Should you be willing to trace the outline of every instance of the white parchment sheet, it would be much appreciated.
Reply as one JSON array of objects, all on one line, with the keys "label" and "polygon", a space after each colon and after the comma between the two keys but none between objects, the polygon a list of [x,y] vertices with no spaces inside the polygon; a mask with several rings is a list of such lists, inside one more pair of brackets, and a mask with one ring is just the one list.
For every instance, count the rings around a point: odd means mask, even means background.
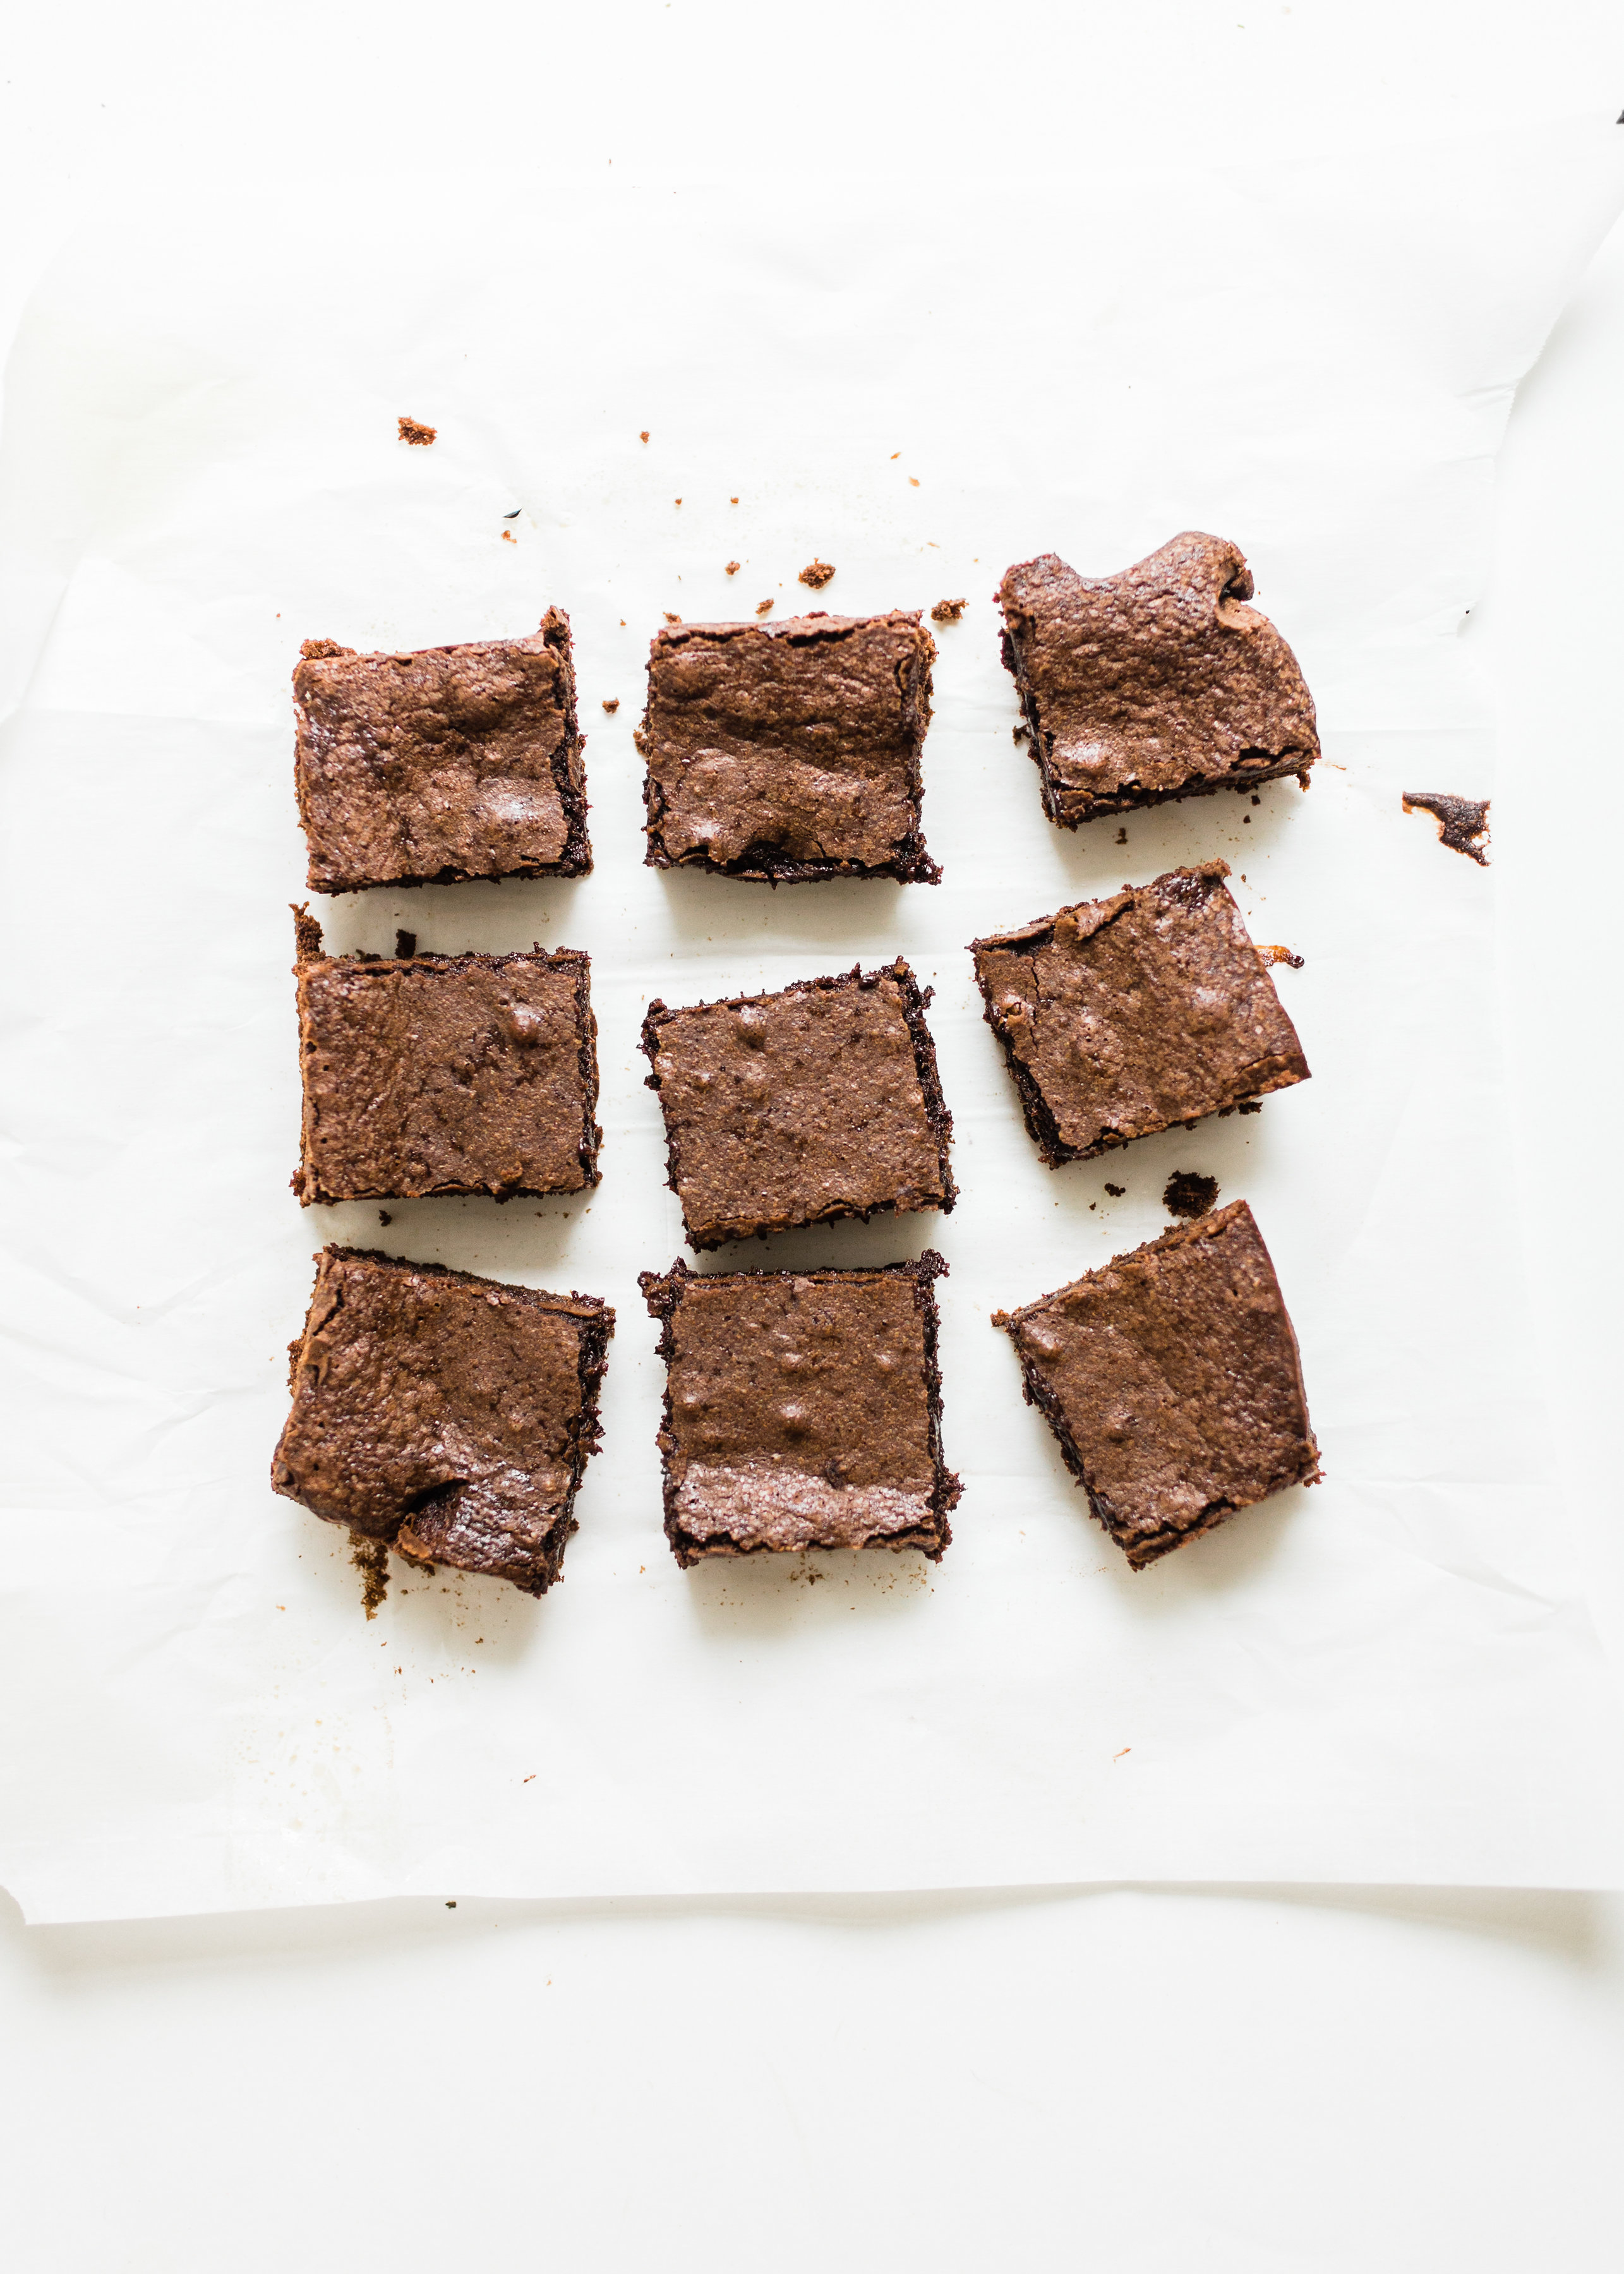
[{"label": "white parchment sheet", "polygon": [[[1283,162],[861,184],[470,184],[405,225],[389,201],[109,218],[57,263],[27,314],[10,373],[0,520],[14,666],[4,734],[5,1297],[2,1879],[34,1920],[435,1893],[524,1894],[922,1886],[1125,1878],[1617,1884],[1624,1849],[1605,1766],[1617,1731],[1534,1401],[1492,1032],[1492,874],[1444,849],[1402,790],[1489,794],[1492,754],[1455,637],[1479,576],[1492,459],[1513,388],[1624,193],[1606,124]],[[801,1234],[714,1261],[866,1261],[941,1248],[946,1449],[966,1483],[946,1560],[831,1555],[677,1571],[660,1533],[656,1341],[635,1276],[682,1252],[637,1030],[643,1010],[902,953],[928,982],[963,1195],[956,1213]],[[597,867],[589,880],[369,894],[316,907],[337,947],[585,947],[601,1028],[605,1180],[586,1201],[299,1209],[290,900],[304,898],[287,679],[304,637],[385,648],[524,633],[553,600],[574,621]],[[315,1247],[331,1238],[613,1300],[619,1323],[565,1584],[539,1605],[483,1578],[402,1575],[370,1624],[344,1540],[267,1486]],[[701,619],[806,604],[795,574],[816,553],[838,568],[818,604],[849,614],[967,596],[963,621],[941,629],[924,821],[943,885],[762,887],[643,869],[636,722],[648,637],[666,610]],[[1092,1522],[989,1318],[1158,1231],[1172,1169],[1205,1170],[1254,1206],[1297,1325],[1327,1474],[1136,1577]],[[989,598],[1006,563],[1051,548],[1088,574],[1115,571],[1187,526],[1235,538],[1319,699],[1327,756],[1313,779],[1063,834],[1042,819]],[[1252,1117],[1210,1122],[1056,1174],[1039,1164],[972,984],[969,938],[1207,855],[1225,856],[1255,937],[1304,957],[1276,975],[1315,1075]],[[439,427],[432,450],[396,442],[402,412]]]}]

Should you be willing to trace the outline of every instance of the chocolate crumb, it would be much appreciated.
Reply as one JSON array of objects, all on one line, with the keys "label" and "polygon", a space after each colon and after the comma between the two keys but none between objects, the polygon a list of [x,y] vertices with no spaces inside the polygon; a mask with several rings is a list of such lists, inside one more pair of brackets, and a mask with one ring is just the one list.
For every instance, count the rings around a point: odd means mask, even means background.
[{"label": "chocolate crumb", "polygon": [[757,616],[763,616],[771,613],[774,606],[773,600],[770,598],[757,604],[756,613]]},{"label": "chocolate crumb", "polygon": [[1114,842],[1118,845],[1127,845],[1128,838],[1125,826],[1119,826]]},{"label": "chocolate crumb", "polygon": [[1250,802],[1254,807],[1259,807],[1261,803],[1260,797],[1254,794],[1251,797]]},{"label": "chocolate crumb", "polygon": [[1107,1181],[1104,1186],[1105,1193],[1111,1197],[1120,1197],[1124,1196],[1126,1188]]},{"label": "chocolate crumb", "polygon": [[502,541],[506,541],[516,545],[516,538],[510,531],[505,530],[500,532]]},{"label": "chocolate crumb", "polygon": [[1489,865],[1487,855],[1489,801],[1473,801],[1442,793],[1403,793],[1402,808],[1406,814],[1419,809],[1430,814],[1440,823],[1439,840],[1447,847],[1476,861],[1480,865]]},{"label": "chocolate crumb", "polygon": [[1015,725],[1011,730],[1012,741],[1018,745],[1028,740],[1028,731],[1025,725]]},{"label": "chocolate crumb", "polygon": [[1240,1102],[1237,1109],[1239,1113],[1244,1115],[1259,1114],[1263,1111],[1262,1100],[1252,1100]]},{"label": "chocolate crumb", "polygon": [[725,567],[725,573],[731,577],[739,572],[742,564],[735,560],[728,562]]},{"label": "chocolate crumb", "polygon": [[664,612],[665,621],[672,624],[680,623],[682,620],[679,614],[668,611]]},{"label": "chocolate crumb", "polygon": [[814,560],[799,572],[799,581],[813,590],[821,590],[834,577],[836,568],[815,556]]},{"label": "chocolate crumb", "polygon": [[1162,1195],[1163,1206],[1175,1216],[1193,1219],[1209,1213],[1218,1198],[1220,1187],[1216,1178],[1198,1172],[1177,1171],[1169,1177]]},{"label": "chocolate crumb", "polygon": [[1259,945],[1254,943],[1258,955],[1266,966],[1282,964],[1295,969],[1302,968],[1305,959],[1281,945]]},{"label": "chocolate crumb", "polygon": [[394,1220],[389,1211],[380,1209],[379,1214],[379,1219],[380,1225],[387,1226]]},{"label": "chocolate crumb", "polygon": [[736,506],[740,501],[737,496],[730,497],[730,503]]},{"label": "chocolate crumb", "polygon": [[387,1597],[389,1585],[387,1542],[352,1532],[351,1562],[363,1577],[362,1602],[366,1618],[372,1621]]},{"label": "chocolate crumb", "polygon": [[910,486],[916,487],[920,486],[918,478],[914,477],[908,477]]},{"label": "chocolate crumb", "polygon": [[640,440],[645,444],[650,440],[650,433],[649,430],[642,430],[640,433]]},{"label": "chocolate crumb", "polygon": [[402,415],[398,420],[398,433],[400,440],[410,445],[425,447],[432,444],[437,437],[437,428]]},{"label": "chocolate crumb", "polygon": [[680,496],[674,499],[674,505],[680,508],[682,502],[682,498]]},{"label": "chocolate crumb", "polygon": [[301,659],[312,660],[345,656],[352,652],[339,643],[326,639],[312,639],[303,642],[300,651]]},{"label": "chocolate crumb", "polygon": [[323,933],[321,924],[310,915],[306,904],[289,904],[295,918],[296,955],[300,961],[320,956],[323,952]]},{"label": "chocolate crumb", "polygon": [[953,599],[942,599],[931,607],[930,615],[933,621],[944,624],[959,621],[968,601],[963,597]]},{"label": "chocolate crumb", "polygon": [[411,960],[417,955],[417,936],[415,932],[402,929],[396,928],[395,953],[396,960]]},{"label": "chocolate crumb", "polygon": [[605,698],[602,702],[602,708],[605,712],[612,715],[617,712],[620,706],[620,698]]}]

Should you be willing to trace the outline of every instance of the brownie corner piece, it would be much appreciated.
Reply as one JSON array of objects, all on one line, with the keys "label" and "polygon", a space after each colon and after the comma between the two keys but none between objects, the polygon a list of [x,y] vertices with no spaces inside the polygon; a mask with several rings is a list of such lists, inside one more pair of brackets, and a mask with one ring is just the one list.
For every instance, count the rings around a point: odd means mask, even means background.
[{"label": "brownie corner piece", "polygon": [[1101,901],[1078,904],[1024,926],[969,943],[988,1023],[1000,1044],[1031,1135],[1048,1166],[1093,1157],[1136,1138],[1245,1104],[1310,1077],[1296,1031],[1227,885],[1228,863],[1215,861],[1173,870]]},{"label": "brownie corner piece", "polygon": [[943,1457],[935,1281],[948,1267],[929,1250],[916,1261],[873,1269],[692,1274],[680,1260],[666,1273],[640,1275],[650,1312],[662,1322],[658,1350],[667,1369],[661,1447],[666,1536],[682,1568],[715,1557],[827,1548],[917,1549],[936,1562],[951,1541],[948,1517],[963,1488]]},{"label": "brownie corner piece", "polygon": [[941,875],[923,844],[921,753],[931,712],[931,667],[936,650],[919,612],[897,611],[862,619],[816,614],[771,621],[668,624],[650,642],[646,708],[635,738],[645,762],[646,864],[658,868],[695,866],[713,874],[779,885],[846,877],[935,884]]},{"label": "brownie corner piece", "polygon": [[576,1193],[597,1184],[602,1131],[595,1119],[598,1081],[588,955],[569,948],[500,955],[327,956],[314,919],[296,911],[299,953],[296,970],[303,1098],[300,1163],[293,1186],[302,1203],[486,1193],[495,1198]]},{"label": "brownie corner piece", "polygon": [[291,1410],[272,1463],[273,1488],[359,1539],[386,1544],[416,1562],[485,1573],[539,1596],[559,1578],[582,1472],[601,1434],[597,1407],[615,1314],[599,1298],[558,1295],[336,1245],[323,1250],[304,1332],[293,1352]]},{"label": "brownie corner piece", "polygon": [[950,1160],[951,1125],[924,1014],[929,998],[900,957],[889,967],[802,981],[776,993],[676,1007],[650,1003],[641,1037],[666,1128],[669,1183],[681,1203],[686,1238],[697,1251],[801,1226],[879,1214],[951,1209],[958,1195]]},{"label": "brownie corner piece", "polygon": [[506,877],[584,875],[592,868],[568,618],[552,606],[534,635],[396,653],[360,653],[324,640],[306,641],[293,674],[297,798],[307,843],[309,887],[325,893]]},{"label": "brownie corner piece", "polygon": [[1053,553],[1014,565],[1004,573],[998,593],[1005,621],[1002,653],[1018,687],[1048,817],[1064,827],[1154,804],[1296,775],[1304,788],[1320,750],[1313,703],[1291,650],[1267,616],[1247,605],[1254,588],[1244,557],[1235,545],[1202,532],[1185,531],[1118,576],[1085,579]]},{"label": "brownie corner piece", "polygon": [[1044,1415],[1097,1517],[1137,1570],[1289,1486],[1319,1481],[1319,1457],[1308,1415],[1297,1342],[1271,1261],[1249,1207],[1243,1200],[1170,1231],[1045,1297],[992,1321],[1013,1340],[1022,1370],[1025,1395]]}]

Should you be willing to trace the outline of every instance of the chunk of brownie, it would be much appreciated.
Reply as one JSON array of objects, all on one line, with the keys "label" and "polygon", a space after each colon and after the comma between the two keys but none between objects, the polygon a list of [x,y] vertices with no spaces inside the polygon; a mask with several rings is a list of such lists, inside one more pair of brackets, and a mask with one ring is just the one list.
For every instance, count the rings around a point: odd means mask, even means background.
[{"label": "chunk of brownie", "polygon": [[952,1209],[957,1193],[948,1158],[952,1120],[943,1102],[933,1044],[922,1015],[929,998],[901,959],[890,968],[801,982],[780,992],[671,1009],[657,998],[648,1008],[642,1039],[665,1121],[670,1186],[680,1199],[686,1235],[695,1250],[797,1226],[878,1213]]},{"label": "chunk of brownie", "polygon": [[1304,785],[1319,752],[1314,706],[1290,648],[1262,614],[1245,606],[1254,588],[1244,558],[1234,545],[1200,532],[1185,532],[1119,576],[1089,580],[1049,553],[1007,569],[997,594],[1004,613],[1004,658],[1018,685],[1049,818],[1071,829],[1094,817],[1296,774]]},{"label": "chunk of brownie", "polygon": [[292,1410],[273,1460],[273,1487],[359,1538],[387,1542],[409,1559],[489,1573],[538,1596],[558,1578],[582,1471],[598,1438],[598,1399],[614,1314],[597,1297],[564,1297],[361,1250],[329,1246],[319,1256],[316,1285],[301,1340],[293,1347]]},{"label": "chunk of brownie", "polygon": [[1048,1165],[1092,1156],[1139,1137],[1255,1099],[1310,1076],[1297,1034],[1223,879],[1229,865],[1220,861],[1165,873],[1151,883],[970,944],[988,1020],[1004,1049],[1031,1135]]},{"label": "chunk of brownie", "polygon": [[568,619],[552,607],[537,633],[525,638],[466,644],[398,654],[361,654],[327,641],[306,642],[292,678],[297,718],[296,780],[312,889],[330,895],[380,886],[523,876],[585,874],[591,867]]},{"label": "chunk of brownie", "polygon": [[933,1251],[916,1261],[878,1269],[693,1275],[678,1261],[665,1275],[640,1275],[650,1311],[663,1321],[658,1352],[668,1366],[662,1449],[666,1535],[684,1568],[708,1557],[817,1548],[914,1547],[937,1561],[951,1539],[947,1518],[962,1489],[942,1457],[934,1279],[948,1268]]},{"label": "chunk of brownie", "polygon": [[574,949],[502,955],[414,956],[402,960],[321,954],[320,928],[303,916],[297,978],[304,1100],[301,1163],[292,1184],[302,1203],[488,1193],[498,1198],[577,1191],[598,1182],[596,1022],[590,1004],[590,959]]},{"label": "chunk of brownie", "polygon": [[786,884],[846,876],[936,884],[941,872],[927,855],[922,837],[920,753],[930,716],[931,666],[936,649],[917,611],[858,619],[816,614],[777,621],[668,625],[651,642],[647,707],[635,740],[646,761],[647,865],[695,865],[717,874]]},{"label": "chunk of brownie", "polygon": [[1319,1481],[1318,1455],[1308,1417],[1297,1348],[1270,1258],[1244,1201],[1162,1234],[1160,1238],[1012,1314],[995,1313],[993,1322],[1011,1335],[1023,1368],[1026,1397],[1043,1412],[1096,1516],[1138,1570],[1245,1508],[1295,1484]]}]

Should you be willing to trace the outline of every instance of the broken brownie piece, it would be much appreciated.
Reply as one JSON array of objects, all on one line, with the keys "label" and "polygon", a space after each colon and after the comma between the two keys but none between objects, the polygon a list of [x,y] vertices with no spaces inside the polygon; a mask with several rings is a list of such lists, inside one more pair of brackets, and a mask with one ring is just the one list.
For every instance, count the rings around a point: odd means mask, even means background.
[{"label": "broken brownie piece", "polygon": [[598,1182],[596,1021],[590,1004],[590,959],[580,951],[400,959],[323,955],[320,929],[304,916],[296,969],[304,1097],[301,1164],[292,1182],[302,1203],[488,1193],[498,1198],[579,1191]]},{"label": "broken brownie piece", "polygon": [[951,1120],[942,1098],[934,1047],[922,1015],[928,1002],[905,960],[888,968],[800,982],[778,993],[671,1009],[657,998],[649,1007],[641,1038],[666,1125],[670,1186],[680,1199],[687,1238],[695,1249],[838,1218],[953,1207],[957,1193],[949,1162]]},{"label": "broken brownie piece", "polygon": [[1051,553],[1006,570],[998,595],[1005,617],[1004,661],[1016,679],[1049,819],[1070,829],[1095,817],[1226,788],[1251,790],[1261,782],[1295,773],[1303,783],[1320,753],[1313,704],[1292,652],[1267,618],[1245,605],[1254,587],[1244,555],[1230,543],[1198,532],[1185,532],[1116,577],[1085,579]]},{"label": "broken brownie piece", "polygon": [[521,876],[585,874],[591,867],[568,620],[553,607],[537,633],[526,638],[468,644],[396,654],[361,654],[328,641],[306,642],[292,678],[297,717],[296,780],[312,890],[335,894],[380,886]]},{"label": "broken brownie piece", "polygon": [[849,876],[935,884],[940,877],[921,836],[921,750],[930,715],[930,670],[936,646],[916,611],[857,620],[817,614],[776,622],[682,623],[662,629],[651,642],[647,707],[635,741],[646,761],[647,864],[661,868],[682,865],[777,884]]},{"label": "broken brownie piece", "polygon": [[361,1538],[387,1542],[409,1559],[492,1574],[538,1596],[558,1578],[582,1471],[598,1438],[598,1399],[614,1314],[597,1297],[565,1297],[361,1250],[329,1246],[321,1253],[309,1314],[293,1359],[293,1406],[273,1461],[274,1489]]},{"label": "broken brownie piece", "polygon": [[663,1322],[658,1351],[668,1367],[662,1449],[666,1535],[684,1568],[710,1556],[822,1548],[914,1547],[937,1561],[951,1539],[947,1518],[962,1489],[942,1457],[934,1279],[948,1268],[933,1251],[916,1261],[878,1269],[693,1275],[678,1261],[665,1275],[640,1275],[650,1311]]},{"label": "broken brownie piece", "polygon": [[1237,1201],[1162,1236],[1015,1313],[993,1314],[1014,1342],[1025,1377],[1025,1397],[1043,1412],[1098,1518],[1138,1570],[1245,1508],[1295,1484],[1319,1481],[1318,1455],[1307,1413],[1297,1347],[1268,1254],[1246,1202]]},{"label": "broken brownie piece", "polygon": [[1030,1133],[1049,1166],[1091,1156],[1144,1135],[1260,1097],[1310,1076],[1297,1034],[1223,879],[1229,865],[1220,861],[1169,872],[1151,883],[970,944],[988,1020],[1004,1049]]}]

